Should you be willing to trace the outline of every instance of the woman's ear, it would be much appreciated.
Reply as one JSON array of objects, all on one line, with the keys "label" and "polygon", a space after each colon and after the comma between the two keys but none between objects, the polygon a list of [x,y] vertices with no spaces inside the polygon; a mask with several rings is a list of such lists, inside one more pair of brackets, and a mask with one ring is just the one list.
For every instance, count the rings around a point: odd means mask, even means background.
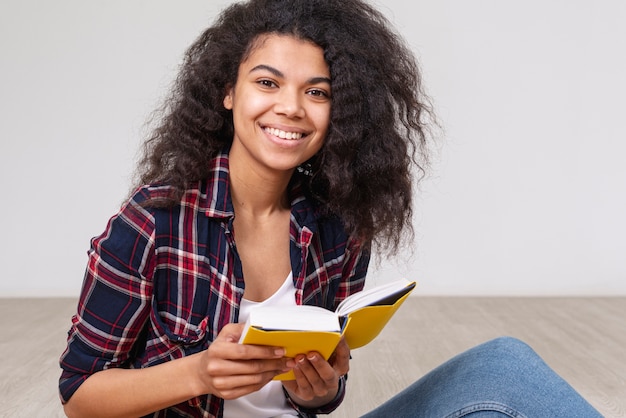
[{"label": "woman's ear", "polygon": [[226,94],[223,100],[223,104],[226,110],[232,110],[233,106],[232,93],[232,87],[226,90]]}]

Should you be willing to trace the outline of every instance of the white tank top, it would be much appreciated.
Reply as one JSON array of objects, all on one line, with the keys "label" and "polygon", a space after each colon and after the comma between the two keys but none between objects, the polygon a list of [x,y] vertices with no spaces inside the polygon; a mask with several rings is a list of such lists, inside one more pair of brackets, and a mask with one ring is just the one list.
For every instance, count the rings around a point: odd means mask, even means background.
[{"label": "white tank top", "polygon": [[[288,403],[284,394],[281,381],[271,381],[258,391],[233,400],[225,400],[224,405],[223,418],[240,418],[244,417],[267,418],[284,418],[296,416],[298,415]],[[246,299],[242,299],[239,312],[239,322],[242,323],[246,321],[249,315],[250,310],[258,306],[263,306],[270,305],[274,306],[289,305],[296,305],[295,300],[295,288],[293,284],[292,273],[290,273],[285,281],[275,293],[264,301],[258,302],[250,301]]]}]

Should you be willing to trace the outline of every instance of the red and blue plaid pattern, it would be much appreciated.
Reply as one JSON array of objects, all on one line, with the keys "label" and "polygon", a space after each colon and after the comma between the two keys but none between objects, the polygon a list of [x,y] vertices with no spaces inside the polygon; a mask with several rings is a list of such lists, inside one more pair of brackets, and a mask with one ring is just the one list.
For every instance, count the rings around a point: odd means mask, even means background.
[{"label": "red and blue plaid pattern", "polygon": [[[151,208],[141,204],[147,200],[166,196],[169,190],[168,186],[152,186],[140,188],[109,222],[103,234],[93,239],[77,312],[73,317],[67,347],[61,358],[60,395],[65,402],[89,376],[98,371],[114,367],[131,368],[147,367],[205,350],[225,324],[236,322],[244,286],[241,262],[236,252],[232,231],[234,213],[229,193],[228,154],[221,154],[212,161],[212,177],[187,190],[178,205],[170,209]],[[296,180],[289,189],[292,203],[290,252],[297,304],[314,304],[333,310],[342,299],[363,289],[369,258],[357,242],[347,236],[340,221],[332,216],[321,216]],[[152,417],[216,417],[220,415],[223,400],[208,394],[156,413]],[[332,404],[317,412],[327,412],[338,405]]]}]

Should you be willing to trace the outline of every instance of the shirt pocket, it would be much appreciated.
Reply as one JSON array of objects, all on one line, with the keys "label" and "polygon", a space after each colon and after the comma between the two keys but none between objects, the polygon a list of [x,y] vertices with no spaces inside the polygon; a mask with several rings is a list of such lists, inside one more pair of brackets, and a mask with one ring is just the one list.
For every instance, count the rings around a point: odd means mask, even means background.
[{"label": "shirt pocket", "polygon": [[[207,331],[208,317],[191,314],[186,318],[178,317],[170,312],[153,309],[151,313],[151,322],[160,335],[172,344],[179,344],[185,346],[195,346],[200,344],[206,339]],[[202,318],[198,323],[194,323],[198,318]]]},{"label": "shirt pocket", "polygon": [[150,315],[148,337],[141,367],[150,366],[196,353],[208,348],[208,328],[209,318],[205,309],[196,311],[185,310],[183,305],[179,311],[188,313],[180,316],[163,308],[169,304],[154,300]]}]

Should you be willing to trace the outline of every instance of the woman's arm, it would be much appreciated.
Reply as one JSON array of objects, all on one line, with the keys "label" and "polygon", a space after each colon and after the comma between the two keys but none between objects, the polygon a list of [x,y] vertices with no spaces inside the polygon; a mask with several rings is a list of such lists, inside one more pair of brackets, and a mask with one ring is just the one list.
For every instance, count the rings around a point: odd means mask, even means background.
[{"label": "woman's arm", "polygon": [[150,413],[184,401],[197,395],[196,385],[190,377],[198,360],[195,355],[187,357],[144,369],[122,369],[116,368],[100,371],[89,377],[78,389],[64,406],[64,411],[69,418],[78,417],[136,417],[145,415]]},{"label": "woman's arm", "polygon": [[275,376],[291,369],[294,365],[293,360],[284,358],[284,349],[279,348],[237,344],[243,324],[230,324],[223,328],[215,341],[205,351],[144,369],[108,369],[95,373],[84,382],[64,406],[65,412],[69,418],[80,417],[133,417],[142,416],[177,404],[203,394],[212,394],[225,399],[233,399],[258,390]]}]

